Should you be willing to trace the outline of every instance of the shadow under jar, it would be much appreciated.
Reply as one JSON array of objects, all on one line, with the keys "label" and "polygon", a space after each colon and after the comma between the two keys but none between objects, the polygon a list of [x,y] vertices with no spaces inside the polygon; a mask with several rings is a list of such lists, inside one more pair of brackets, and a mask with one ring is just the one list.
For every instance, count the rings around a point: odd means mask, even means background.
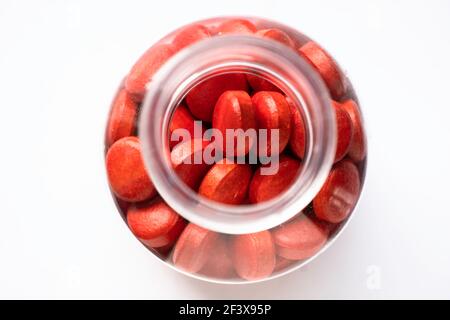
[{"label": "shadow under jar", "polygon": [[209,281],[225,283],[244,283],[270,279],[303,266],[324,251],[347,223],[358,201],[364,181],[367,151],[363,121],[357,98],[349,81],[333,58],[315,42],[301,33],[281,24],[259,18],[225,17],[194,22],[171,33],[152,46],[139,58],[123,81],[112,103],[105,136],[105,163],[111,191],[122,216],[135,236],[156,256],[170,266],[186,274]]}]

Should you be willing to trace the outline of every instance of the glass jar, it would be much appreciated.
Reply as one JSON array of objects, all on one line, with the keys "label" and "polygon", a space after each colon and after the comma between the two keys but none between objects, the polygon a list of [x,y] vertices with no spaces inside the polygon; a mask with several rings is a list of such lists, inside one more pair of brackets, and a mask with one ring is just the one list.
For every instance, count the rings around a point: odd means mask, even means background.
[{"label": "glass jar", "polygon": [[[330,55],[312,40],[301,33],[281,24],[259,18],[225,17],[199,21],[174,31],[153,45],[136,63],[121,85],[112,104],[106,132],[105,146],[106,166],[113,197],[122,216],[138,239],[156,256],[177,270],[194,277],[214,282],[233,283],[261,281],[285,274],[306,264],[327,249],[348,222],[359,198],[364,180],[367,150],[363,124],[357,98],[350,82]],[[261,136],[246,141],[256,148],[256,162],[251,162],[250,151],[246,150],[243,156],[218,155],[222,149],[216,147],[213,163],[180,162],[180,158],[192,160],[196,154],[204,155],[205,147],[213,143],[208,128],[216,129],[225,123],[236,130],[236,122],[247,118],[249,114],[256,119],[251,127],[270,129],[279,125],[275,141],[278,148],[260,157]],[[194,137],[178,142],[173,139],[173,127],[183,127],[193,134],[193,120],[202,120]],[[264,174],[264,170],[273,166],[277,170]],[[229,111],[238,106],[240,114]]]}]

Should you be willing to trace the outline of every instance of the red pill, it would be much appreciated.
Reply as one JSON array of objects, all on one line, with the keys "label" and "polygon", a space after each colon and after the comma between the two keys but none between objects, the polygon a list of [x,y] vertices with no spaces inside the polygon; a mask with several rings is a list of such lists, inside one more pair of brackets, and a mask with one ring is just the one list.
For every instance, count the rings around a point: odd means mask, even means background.
[{"label": "red pill", "polygon": [[333,99],[339,100],[346,90],[344,76],[342,72],[337,64],[329,54],[317,44],[313,41],[309,41],[299,49],[300,54],[318,71],[328,88]]},{"label": "red pill", "polygon": [[253,177],[249,189],[249,199],[251,203],[260,203],[274,198],[289,188],[295,180],[302,164],[298,161],[285,155],[281,155],[279,161],[279,167],[277,173],[270,175],[262,175],[261,168],[258,168]]},{"label": "red pill", "polygon": [[210,37],[211,35],[207,27],[199,24],[195,24],[186,27],[179,31],[177,33],[173,41],[173,44],[176,51],[178,51],[190,45],[199,41]]},{"label": "red pill", "polygon": [[256,32],[256,26],[251,22],[247,20],[243,19],[229,19],[231,20],[227,20],[220,25],[219,26],[217,30],[219,35],[226,34],[252,34]]},{"label": "red pill", "polygon": [[224,237],[219,237],[216,243],[216,245],[205,265],[200,272],[201,273],[211,277],[225,279],[233,277],[235,273],[234,271],[233,264],[231,257],[231,253],[227,239]]},{"label": "red pill", "polygon": [[147,245],[154,248],[158,248],[168,246],[174,244],[186,225],[184,219],[180,216],[161,199],[159,199],[148,205],[134,206],[129,209],[127,215],[127,221],[130,228],[134,235],[142,240]]},{"label": "red pill", "polygon": [[289,141],[289,145],[291,150],[298,158],[303,159],[305,154],[306,142],[306,133],[305,126],[303,121],[303,117],[299,109],[295,105],[291,99],[287,97],[286,99],[290,107],[291,115],[291,132]]},{"label": "red pill", "polygon": [[258,144],[258,154],[261,156],[268,156],[273,155],[276,150],[276,146],[272,144],[272,130],[278,130],[278,141],[274,142],[278,144],[278,153],[281,153],[285,148],[288,143],[291,130],[291,117],[290,108],[284,96],[278,92],[262,91],[253,95],[252,100],[255,109],[256,121],[258,129],[267,129],[267,143],[263,144],[262,142]]},{"label": "red pill", "polygon": [[275,85],[269,81],[259,76],[258,76],[251,74],[246,74],[247,80],[251,87],[255,92],[262,91],[269,91],[280,92],[281,94],[281,90]]},{"label": "red pill", "polygon": [[172,166],[178,177],[192,189],[197,190],[199,185],[206,174],[210,166],[204,162],[203,153],[209,142],[201,139],[193,139],[179,144],[172,149],[171,156]]},{"label": "red pill", "polygon": [[126,90],[122,89],[118,93],[114,100],[110,114],[106,136],[106,144],[108,147],[116,141],[121,138],[133,135],[135,128],[135,124],[137,112],[137,105],[133,100],[130,95]]},{"label": "red pill", "polygon": [[294,41],[290,38],[288,34],[283,31],[279,29],[265,29],[259,30],[256,32],[256,36],[257,35],[274,40],[290,47],[294,49],[295,49],[295,45]]},{"label": "red pill", "polygon": [[276,262],[275,248],[271,233],[268,231],[260,231],[262,232],[234,236],[232,240],[232,257],[235,270],[240,277],[247,280],[255,280],[262,279],[271,275],[275,268]]},{"label": "red pill", "polygon": [[360,112],[357,105],[355,101],[351,100],[347,100],[341,104],[342,108],[348,113],[351,119],[353,127],[353,134],[348,153],[349,157],[356,162],[360,162],[365,158],[366,154],[366,144],[364,132]]},{"label": "red pill", "polygon": [[282,225],[276,228],[272,232],[273,238],[275,243],[278,255],[284,258],[292,260],[301,260],[309,258],[318,252],[326,242],[328,236],[327,229],[312,219],[302,214],[301,216]]},{"label": "red pill", "polygon": [[201,183],[199,190],[199,194],[211,200],[227,204],[241,204],[246,198],[248,188],[252,175],[252,170],[250,166],[246,164],[231,163],[229,160],[223,159],[215,164],[208,172]]},{"label": "red pill", "polygon": [[334,165],[326,181],[313,201],[313,208],[317,217],[323,220],[333,223],[338,223],[346,219],[356,204],[360,190],[360,183],[358,169],[351,161],[343,160]]},{"label": "red pill", "polygon": [[[171,138],[174,131],[178,129],[186,129],[189,133],[191,139],[196,138],[202,138],[194,136],[195,120],[192,115],[187,108],[183,105],[179,105],[173,114],[169,127],[169,144],[171,149],[181,141],[172,140]],[[204,128],[205,127],[201,126],[201,132],[203,137]]]},{"label": "red pill", "polygon": [[282,271],[293,264],[296,261],[292,260],[286,259],[282,257],[278,256],[277,255],[276,261],[276,265],[274,271],[275,272]]},{"label": "red pill", "polygon": [[333,106],[335,111],[337,130],[337,142],[336,149],[335,158],[334,162],[338,162],[340,160],[346,155],[349,150],[353,135],[353,128],[352,121],[349,115],[342,107],[338,102],[332,101]]},{"label": "red pill", "polygon": [[192,223],[189,223],[180,236],[175,246],[172,258],[174,265],[188,272],[195,273],[201,270],[205,265],[213,252],[214,252],[219,234],[215,232],[203,228]]},{"label": "red pill", "polygon": [[136,202],[148,199],[156,195],[156,190],[147,174],[141,154],[140,143],[138,137],[125,137],[115,142],[108,151],[106,157],[106,165],[108,178],[111,188],[116,195],[123,200],[131,202]]},{"label": "red pill", "polygon": [[243,133],[249,129],[256,129],[256,122],[254,108],[251,97],[244,91],[225,91],[219,98],[215,106],[212,121],[212,127],[220,131],[223,138],[223,143],[222,150],[225,155],[229,154],[230,150],[227,150],[227,143],[234,143],[233,155],[238,156],[243,156],[247,154],[252,146],[256,141],[255,137],[245,136],[240,139],[235,135],[232,136],[233,141],[228,141],[228,137],[226,133],[227,129],[242,129]]},{"label": "red pill", "polygon": [[164,44],[160,44],[152,47],[145,52],[135,64],[128,75],[125,84],[126,89],[137,101],[141,101],[145,93],[147,83],[149,83],[156,72],[175,52],[173,47],[170,45]]},{"label": "red pill", "polygon": [[202,82],[193,88],[186,96],[186,102],[191,112],[196,118],[204,121],[211,122],[212,117],[215,104],[222,93],[229,90],[240,90],[247,91],[248,87],[245,75],[237,73],[232,73],[228,74],[225,74],[214,77]]}]

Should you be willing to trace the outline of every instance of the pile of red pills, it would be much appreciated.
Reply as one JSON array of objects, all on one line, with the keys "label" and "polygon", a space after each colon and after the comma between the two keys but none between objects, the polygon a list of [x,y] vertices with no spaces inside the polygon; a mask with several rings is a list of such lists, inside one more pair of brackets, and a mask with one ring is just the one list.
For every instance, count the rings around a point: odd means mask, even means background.
[{"label": "pile of red pills", "polygon": [[[366,143],[362,117],[351,85],[333,58],[316,43],[300,33],[266,20],[235,18],[220,18],[195,23],[177,30],[147,50],[133,66],[118,91],[112,104],[106,132],[106,167],[109,184],[117,204],[130,229],[137,238],[155,254],[183,271],[219,281],[248,281],[264,279],[289,269],[316,255],[338,231],[352,213],[361,192],[366,160]],[[327,89],[336,124],[336,148],[333,165],[324,184],[311,203],[293,218],[271,229],[249,234],[228,234],[215,232],[187,221],[181,212],[174,211],[158,193],[145,168],[137,124],[143,99],[147,90],[151,90],[152,77],[162,65],[178,52],[202,40],[227,34],[254,36],[277,42],[309,63],[321,78]],[[169,141],[171,166],[178,177],[200,196],[219,203],[237,206],[249,206],[277,198],[295,182],[302,169],[308,142],[304,120],[299,107],[274,84],[266,79],[250,73],[237,72],[214,76],[194,86],[183,99],[173,113],[168,128],[169,136],[178,129],[186,129],[192,136],[191,140]],[[194,121],[201,121],[201,133],[213,128],[224,135],[227,129],[267,129],[269,134],[266,142],[250,137],[233,150],[236,157],[245,157],[254,149],[259,156],[278,154],[279,164],[277,172],[266,175],[263,170],[268,164],[256,163],[238,163],[224,156],[214,163],[186,161],[205,151],[212,142],[194,136]],[[270,131],[277,128],[276,149],[272,144]],[[227,138],[221,146],[225,152]]]}]

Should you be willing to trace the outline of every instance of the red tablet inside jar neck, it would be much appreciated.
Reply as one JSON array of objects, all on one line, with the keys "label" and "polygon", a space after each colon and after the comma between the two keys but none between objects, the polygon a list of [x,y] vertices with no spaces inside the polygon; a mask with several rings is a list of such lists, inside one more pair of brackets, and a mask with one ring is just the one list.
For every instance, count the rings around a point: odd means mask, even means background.
[{"label": "red tablet inside jar neck", "polygon": [[[175,172],[184,183],[201,196],[214,201],[230,205],[256,204],[276,198],[293,184],[300,173],[306,147],[306,132],[303,119],[298,107],[285,95],[283,91],[268,79],[254,74],[241,72],[217,75],[207,79],[194,86],[173,112],[169,126],[168,139],[171,150],[170,159]],[[295,146],[299,145],[303,152],[300,157]]]},{"label": "red tablet inside jar neck", "polygon": [[[145,163],[149,174],[160,194],[174,209],[191,221],[212,230],[234,234],[260,231],[278,225],[292,217],[308,205],[319,190],[327,175],[333,162],[336,142],[334,116],[327,91],[317,74],[301,57],[272,41],[246,36],[226,36],[203,41],[176,55],[153,77],[150,90],[144,99],[139,127]],[[286,141],[286,126],[280,125],[275,141],[277,146],[270,145],[271,137],[258,140],[261,126],[271,128],[271,116],[274,106],[278,116],[284,112],[298,112],[303,123],[305,142],[301,163],[290,154],[298,151]],[[242,144],[236,144],[229,149],[226,142],[235,141],[235,137],[226,139],[226,129],[256,129],[256,141],[245,135]],[[234,152],[232,156],[217,156],[212,163],[205,163],[204,152],[211,144],[211,136],[222,133],[222,141],[205,153],[215,157],[219,151]],[[276,185],[265,178],[278,173],[288,182],[280,194],[273,195]],[[172,135],[179,128],[185,129],[189,134],[200,133],[200,137],[176,140],[183,134]],[[232,189],[238,185],[247,190],[241,195],[239,189]],[[196,125],[185,125],[192,120],[201,120]],[[271,90],[254,90],[258,85]],[[186,158],[194,162],[194,166],[185,163]],[[200,158],[200,163],[195,163],[195,157]]]}]

